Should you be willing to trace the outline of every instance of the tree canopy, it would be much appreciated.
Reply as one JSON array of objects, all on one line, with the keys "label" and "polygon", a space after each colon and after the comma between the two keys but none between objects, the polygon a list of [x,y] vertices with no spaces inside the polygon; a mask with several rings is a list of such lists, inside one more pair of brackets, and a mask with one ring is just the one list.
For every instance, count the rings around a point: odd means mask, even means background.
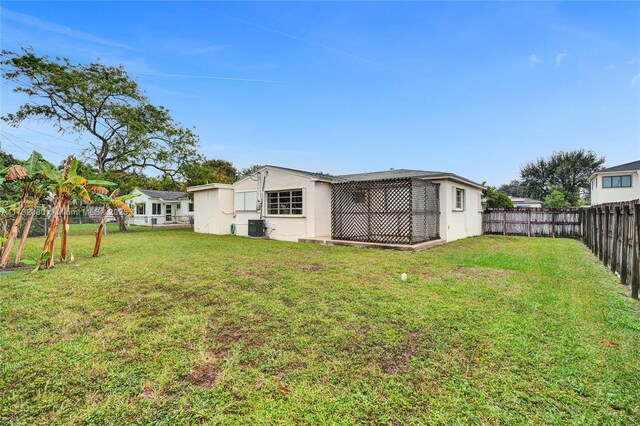
[{"label": "tree canopy", "polygon": [[30,49],[23,49],[19,53],[3,50],[0,60],[3,77],[15,85],[13,91],[28,96],[28,101],[19,107],[17,111],[3,116],[3,120],[13,126],[19,126],[24,120],[33,119],[47,120],[62,133],[70,132],[90,135],[84,155],[92,160],[99,173],[110,170],[125,173],[140,172],[146,169],[154,169],[172,176],[178,173],[181,165],[199,158],[196,150],[199,142],[195,133],[172,119],[168,110],[161,106],[152,105],[133,78],[121,67],[107,66],[99,63],[75,64],[64,58],[51,59],[47,56],[38,56]]},{"label": "tree canopy", "polygon": [[594,152],[581,149],[567,152],[561,151],[552,153],[548,158],[539,158],[524,165],[521,169],[521,176],[526,195],[543,201],[555,188],[562,193],[569,205],[579,205],[581,196],[587,197],[590,189],[588,178],[596,171],[602,168],[606,158],[599,156]]}]

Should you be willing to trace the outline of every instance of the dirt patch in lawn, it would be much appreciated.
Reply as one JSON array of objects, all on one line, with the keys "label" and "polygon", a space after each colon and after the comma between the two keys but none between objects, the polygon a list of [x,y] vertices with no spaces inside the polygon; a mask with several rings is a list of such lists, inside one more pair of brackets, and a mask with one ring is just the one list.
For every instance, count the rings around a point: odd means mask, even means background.
[{"label": "dirt patch in lawn", "polygon": [[415,332],[408,333],[408,335],[400,349],[384,362],[383,367],[386,374],[399,374],[405,372],[412,357],[418,348],[419,342],[419,333]]},{"label": "dirt patch in lawn", "polygon": [[302,271],[311,272],[315,272],[323,270],[327,268],[327,266],[323,264],[317,263],[313,263],[313,264],[302,266],[301,269]]},{"label": "dirt patch in lawn", "polygon": [[207,389],[212,388],[221,370],[220,365],[226,356],[228,354],[224,351],[220,352],[208,352],[203,358],[202,362],[189,372],[185,378],[186,381],[194,385]]}]

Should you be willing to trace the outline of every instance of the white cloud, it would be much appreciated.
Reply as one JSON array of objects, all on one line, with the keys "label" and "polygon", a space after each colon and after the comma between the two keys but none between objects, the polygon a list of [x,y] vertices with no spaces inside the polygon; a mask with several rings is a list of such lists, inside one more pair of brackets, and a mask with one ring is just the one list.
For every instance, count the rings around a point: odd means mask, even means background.
[{"label": "white cloud", "polygon": [[44,31],[53,33],[88,42],[124,49],[132,49],[130,46],[109,40],[62,25],[55,23],[43,20],[37,17],[29,15],[11,11],[5,8],[1,8],[0,12],[3,18]]},{"label": "white cloud", "polygon": [[555,58],[555,62],[556,66],[559,66],[567,56],[567,53],[558,53]]},{"label": "white cloud", "polygon": [[529,55],[527,60],[529,65],[530,70],[531,69],[535,67],[538,64],[542,62],[542,59],[538,56],[534,54],[530,54],[532,55]]},{"label": "white cloud", "polygon": [[632,77],[631,82],[632,87],[640,87],[640,72]]}]

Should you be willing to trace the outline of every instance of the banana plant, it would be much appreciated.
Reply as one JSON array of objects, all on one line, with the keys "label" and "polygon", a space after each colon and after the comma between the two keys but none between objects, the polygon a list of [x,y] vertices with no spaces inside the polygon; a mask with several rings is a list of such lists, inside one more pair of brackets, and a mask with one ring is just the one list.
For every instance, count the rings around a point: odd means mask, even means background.
[{"label": "banana plant", "polygon": [[45,186],[54,196],[51,221],[43,249],[38,259],[34,272],[39,270],[44,261],[47,269],[55,266],[54,254],[56,233],[60,222],[60,217],[62,213],[63,223],[61,241],[61,250],[60,255],[61,261],[67,261],[67,255],[68,211],[71,199],[76,196],[86,203],[91,201],[87,186],[100,186],[104,187],[115,186],[112,182],[97,180],[88,181],[77,173],[78,161],[70,155],[65,161],[61,172],[44,162],[41,163],[42,171],[47,181]]},{"label": "banana plant", "polygon": [[125,202],[138,196],[138,194],[128,194],[120,196],[120,190],[118,189],[113,190],[109,196],[106,188],[99,186],[89,186],[88,189],[96,194],[93,196],[94,201],[100,201],[103,205],[99,225],[95,233],[96,240],[94,246],[93,257],[97,257],[99,253],[107,213],[109,208],[118,209],[132,217],[134,216],[133,212]]},{"label": "banana plant", "polygon": [[[5,241],[4,241],[2,253],[0,257],[0,268],[5,268],[9,260],[12,248],[18,236],[18,230],[23,217],[24,210],[29,204],[28,198],[33,188],[34,191],[34,200],[40,197],[36,195],[38,183],[42,178],[42,172],[41,163],[44,161],[42,155],[34,150],[24,165],[14,165],[4,170],[0,171],[0,184],[6,181],[21,181],[23,184],[23,190],[22,195],[15,209],[15,216]],[[30,227],[32,218],[28,222]]]}]

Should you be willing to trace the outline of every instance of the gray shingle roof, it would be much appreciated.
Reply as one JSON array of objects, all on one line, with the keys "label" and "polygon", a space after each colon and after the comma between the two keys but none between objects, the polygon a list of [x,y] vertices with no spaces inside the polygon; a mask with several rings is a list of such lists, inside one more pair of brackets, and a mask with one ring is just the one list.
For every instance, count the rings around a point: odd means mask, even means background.
[{"label": "gray shingle roof", "polygon": [[351,181],[363,181],[413,177],[433,180],[438,179],[452,179],[482,188],[481,184],[452,173],[432,171],[417,170],[399,169],[375,172],[340,175],[333,175],[322,173],[317,173],[278,166],[267,165],[263,167],[270,167],[300,174],[315,179],[335,183]]},{"label": "gray shingle roof", "polygon": [[397,169],[385,171],[364,173],[336,176],[337,178],[349,181],[358,181],[377,180],[397,178],[420,178],[432,180],[441,179],[452,179],[467,183],[474,186],[482,187],[482,185],[463,177],[452,173],[444,172],[419,170]]},{"label": "gray shingle roof", "polygon": [[311,178],[321,180],[333,182],[341,180],[336,178],[338,177],[329,174],[316,172],[310,172],[301,170],[278,166],[270,165],[266,165],[263,167],[269,167],[282,170],[289,171],[307,176]]},{"label": "gray shingle roof", "polygon": [[150,190],[144,189],[137,189],[141,192],[149,197],[162,199],[166,201],[176,201],[182,199],[188,198],[188,196],[185,192],[169,191]]},{"label": "gray shingle roof", "polygon": [[602,172],[608,172],[629,171],[633,171],[640,170],[640,160],[636,161],[635,161],[628,163],[611,167],[601,170],[595,173]]}]

